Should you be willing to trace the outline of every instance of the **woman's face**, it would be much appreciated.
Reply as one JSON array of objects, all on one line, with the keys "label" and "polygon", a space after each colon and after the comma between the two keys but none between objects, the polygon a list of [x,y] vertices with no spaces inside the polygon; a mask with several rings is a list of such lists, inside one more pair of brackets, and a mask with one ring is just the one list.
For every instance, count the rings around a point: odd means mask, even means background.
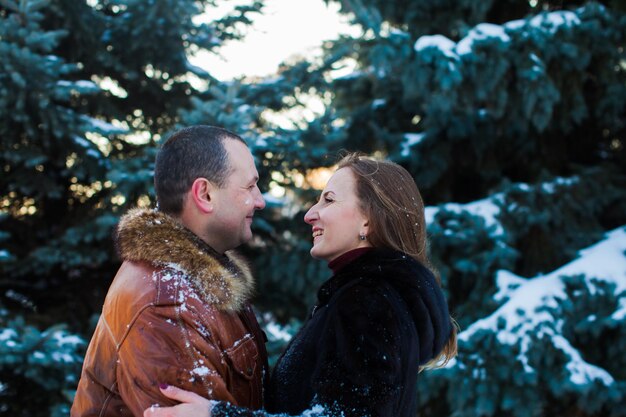
[{"label": "woman's face", "polygon": [[312,226],[313,246],[310,252],[313,258],[330,261],[353,249],[372,246],[367,241],[360,239],[360,234],[367,236],[368,232],[368,222],[359,207],[359,201],[356,194],[356,181],[351,168],[341,168],[333,174],[322,193],[319,200],[306,214],[304,218],[305,222]]}]

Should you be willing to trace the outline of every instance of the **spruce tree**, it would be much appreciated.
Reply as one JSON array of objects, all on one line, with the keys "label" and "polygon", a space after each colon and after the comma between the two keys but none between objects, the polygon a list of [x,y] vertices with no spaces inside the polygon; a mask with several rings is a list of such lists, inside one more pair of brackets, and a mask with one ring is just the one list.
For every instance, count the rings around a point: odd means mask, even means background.
[{"label": "spruce tree", "polygon": [[[623,278],[626,213],[626,161],[624,149],[626,9],[622,1],[588,2],[342,0],[341,8],[362,30],[362,37],[343,36],[325,43],[322,58],[286,62],[272,78],[223,82],[189,63],[188,55],[201,50],[217,51],[223,42],[241,37],[262,5],[254,1],[213,22],[195,23],[208,1],[144,1],[0,0],[0,152],[3,174],[0,178],[0,304],[0,409],[20,415],[43,415],[63,411],[70,399],[77,362],[56,363],[54,357],[79,358],[117,264],[110,235],[121,213],[135,205],[153,207],[152,165],[158,144],[174,129],[191,124],[216,124],[243,135],[256,157],[262,190],[283,191],[279,199],[267,194],[268,206],[254,221],[255,239],[245,250],[252,260],[259,287],[257,304],[264,312],[273,355],[279,352],[287,337],[275,331],[272,315],[289,324],[288,333],[293,334],[315,299],[315,290],[331,273],[323,263],[310,259],[310,228],[301,220],[308,206],[318,197],[321,178],[337,159],[340,149],[357,150],[396,161],[411,171],[426,201],[431,257],[443,281],[453,315],[461,325],[458,358],[445,369],[420,374],[421,415],[514,416],[573,415],[586,416],[625,415],[619,405],[626,393],[623,370],[625,283]],[[300,115],[312,95],[327,105],[323,113],[307,120]],[[76,342],[56,347],[51,339]],[[54,382],[43,388],[42,377]]]},{"label": "spruce tree", "polygon": [[[343,37],[326,43],[326,53],[320,61],[301,63],[286,70],[302,77],[301,91],[311,90],[330,98],[326,114],[306,126],[321,126],[331,139],[320,147],[329,155],[344,147],[382,156],[402,164],[413,174],[428,207],[432,258],[438,268],[454,315],[460,323],[459,357],[444,370],[421,374],[421,407],[423,415],[511,416],[574,415],[588,416],[625,415],[619,403],[626,396],[625,384],[613,346],[623,346],[624,279],[626,207],[626,169],[624,143],[626,104],[626,73],[623,65],[626,18],[623,2],[483,2],[343,0],[340,5],[362,29],[362,37]],[[289,260],[310,230],[295,227],[303,212],[295,213],[290,226],[276,232],[285,244],[278,254],[257,259],[283,259],[283,268],[266,260],[259,275],[283,292],[309,293],[322,278],[320,270]],[[578,266],[593,261],[594,243],[603,248],[617,247],[608,258],[612,268]],[[300,150],[314,156],[319,149],[315,140],[305,141],[307,129],[293,135],[301,140]],[[356,69],[348,75],[332,76],[348,62]],[[302,165],[300,173],[310,173],[313,167]],[[332,160],[319,161],[332,166]]]},{"label": "spruce tree", "polygon": [[[73,397],[85,344],[89,339],[106,290],[119,264],[112,240],[113,229],[123,211],[133,206],[152,206],[152,165],[158,140],[177,125],[180,110],[193,107],[192,98],[208,85],[218,87],[220,83],[206,71],[190,64],[188,57],[199,50],[216,51],[223,42],[240,38],[254,13],[261,11],[261,2],[241,3],[221,19],[201,24],[197,19],[211,1],[144,1],[2,0],[0,4],[0,197],[0,335],[0,411],[16,415],[64,415]],[[222,97],[207,92],[204,97],[219,101]],[[56,343],[61,336],[74,343]]]}]

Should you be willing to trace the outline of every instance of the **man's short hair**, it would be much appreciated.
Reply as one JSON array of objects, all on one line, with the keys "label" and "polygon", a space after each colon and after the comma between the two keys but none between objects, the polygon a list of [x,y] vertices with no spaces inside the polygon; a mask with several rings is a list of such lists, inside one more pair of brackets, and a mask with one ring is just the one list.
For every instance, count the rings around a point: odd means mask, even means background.
[{"label": "man's short hair", "polygon": [[182,211],[185,195],[190,189],[194,181],[198,178],[205,178],[220,188],[225,185],[232,168],[223,142],[228,139],[238,140],[245,144],[243,139],[230,131],[214,126],[199,125],[181,129],[172,134],[163,145],[156,156],[154,178],[154,182],[158,208],[162,212],[173,215],[179,215]]}]

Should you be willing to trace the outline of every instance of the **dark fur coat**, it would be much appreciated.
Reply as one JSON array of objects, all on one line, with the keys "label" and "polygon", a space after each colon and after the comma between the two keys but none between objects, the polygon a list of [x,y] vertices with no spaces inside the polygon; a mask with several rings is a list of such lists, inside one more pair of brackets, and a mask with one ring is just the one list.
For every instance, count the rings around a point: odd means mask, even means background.
[{"label": "dark fur coat", "polygon": [[[417,379],[420,367],[438,355],[449,338],[452,327],[447,305],[442,291],[431,272],[418,262],[403,253],[375,248],[347,265],[321,287],[318,294],[318,302],[310,318],[290,344],[277,364],[272,376],[266,407],[269,413],[284,413],[297,416],[317,405],[323,407],[323,415],[353,417],[415,417],[417,413]],[[215,408],[214,417],[238,415],[262,416],[265,412],[246,413],[224,404]]]}]

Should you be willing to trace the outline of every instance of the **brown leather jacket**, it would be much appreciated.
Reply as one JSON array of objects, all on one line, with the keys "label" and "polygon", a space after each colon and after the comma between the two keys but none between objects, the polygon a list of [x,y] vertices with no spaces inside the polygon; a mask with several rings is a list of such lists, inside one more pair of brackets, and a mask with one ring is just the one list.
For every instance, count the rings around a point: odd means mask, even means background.
[{"label": "brown leather jacket", "polygon": [[243,262],[232,253],[222,256],[213,251],[192,233],[167,215],[152,211],[135,209],[122,218],[118,230],[118,245],[124,261],[107,294],[102,313],[86,355],[80,380],[70,416],[141,416],[144,409],[155,404],[163,406],[176,404],[159,393],[159,384],[177,385],[210,399],[222,400],[254,409],[262,406],[263,378],[267,368],[267,356],[262,332],[247,301],[254,285],[250,272]]}]

